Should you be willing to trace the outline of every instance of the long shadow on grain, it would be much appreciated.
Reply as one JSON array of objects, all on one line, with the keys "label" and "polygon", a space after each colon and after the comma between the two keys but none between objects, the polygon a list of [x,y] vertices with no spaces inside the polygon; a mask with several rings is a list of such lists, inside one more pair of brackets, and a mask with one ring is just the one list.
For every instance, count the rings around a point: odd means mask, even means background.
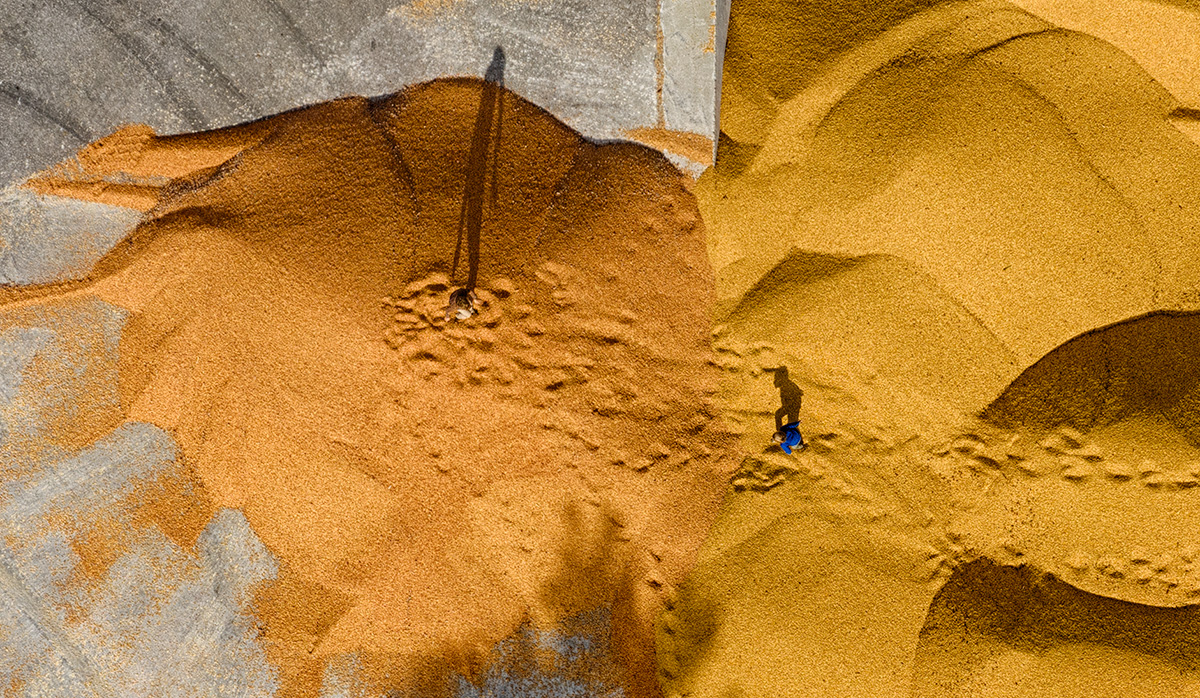
[{"label": "long shadow on grain", "polygon": [[[469,271],[465,289],[471,292],[476,285],[480,260],[480,238],[483,220],[484,193],[489,150],[493,151],[491,186],[491,205],[496,205],[499,142],[501,137],[505,58],[503,48],[497,47],[487,70],[483,87],[468,160],[455,254],[451,274],[452,279],[460,262],[464,233],[467,239]],[[496,124],[493,138],[493,120]]]}]

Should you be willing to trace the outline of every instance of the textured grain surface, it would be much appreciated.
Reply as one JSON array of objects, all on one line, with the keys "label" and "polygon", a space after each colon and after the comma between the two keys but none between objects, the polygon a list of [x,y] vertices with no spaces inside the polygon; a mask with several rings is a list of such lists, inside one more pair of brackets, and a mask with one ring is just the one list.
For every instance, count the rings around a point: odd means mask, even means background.
[{"label": "textured grain surface", "polygon": [[[1194,609],[1200,598],[1194,563],[1200,523],[1192,341],[1199,287],[1200,150],[1171,123],[1187,107],[1128,56],[1095,38],[1055,27],[1006,3],[840,3],[835,7],[763,0],[734,5],[727,50],[718,163],[697,184],[717,286],[717,360],[725,372],[719,404],[748,453],[680,597],[659,623],[659,658],[668,690],[688,695],[939,696],[1192,695],[1200,679],[1194,657],[1181,649],[1198,634]],[[797,412],[809,449],[791,457],[771,445],[775,410],[788,399],[779,368],[804,396]],[[1160,642],[1133,641],[1155,633],[1139,624],[1168,629]]]},{"label": "textured grain surface", "polygon": [[[260,632],[254,647],[265,653],[282,696],[360,690],[471,695],[522,681],[637,695],[657,695],[652,625],[662,602],[690,567],[731,470],[730,439],[711,406],[719,372],[709,354],[711,283],[702,227],[683,175],[652,149],[628,143],[595,145],[511,91],[503,93],[495,123],[504,125],[484,163],[472,145],[482,91],[477,79],[429,82],[383,100],[341,99],[230,132],[158,139],[140,127],[122,131],[28,183],[48,201],[107,199],[113,191],[90,184],[128,177],[155,197],[137,228],[80,280],[5,290],[9,312],[38,314],[49,303],[102,300],[122,313],[118,345],[96,361],[117,394],[106,415],[109,424],[145,423],[172,435],[202,510],[237,509],[279,566],[276,579],[254,586],[252,607]],[[443,312],[450,290],[468,276],[462,267],[449,279],[468,173],[482,174],[484,222],[479,240],[478,314],[463,323],[446,323]],[[103,580],[126,553],[119,538],[89,562]],[[586,653],[540,649],[538,643],[583,642]],[[563,667],[545,668],[555,651]]]}]

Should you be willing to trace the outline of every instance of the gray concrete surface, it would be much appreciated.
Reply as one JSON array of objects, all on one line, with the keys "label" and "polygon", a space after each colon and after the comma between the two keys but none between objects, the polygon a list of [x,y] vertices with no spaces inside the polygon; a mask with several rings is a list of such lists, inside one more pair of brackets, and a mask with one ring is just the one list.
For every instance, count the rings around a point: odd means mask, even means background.
[{"label": "gray concrete surface", "polygon": [[[482,75],[495,45],[503,46],[508,56],[507,84],[591,138],[616,138],[627,129],[660,125],[660,112],[668,128],[713,134],[716,51],[711,45],[714,0],[661,0],[661,61],[659,57],[659,0],[132,0],[0,0],[0,186],[70,156],[79,147],[129,122],[145,123],[164,134],[230,125],[345,94],[380,95],[423,80],[446,75]],[[658,92],[659,66],[663,69],[661,105]]]},{"label": "gray concrete surface", "polygon": [[136,225],[141,218],[140,212],[130,209],[54,196],[41,196],[25,189],[11,187],[0,191],[0,285],[39,284],[86,277],[99,259],[125,237]]},{"label": "gray concrete surface", "polygon": [[[19,316],[0,316],[0,677],[8,695],[29,697],[142,698],[272,695],[277,681],[261,646],[250,609],[252,585],[277,575],[277,564],[238,511],[220,510],[201,534],[194,552],[186,551],[153,526],[138,525],[127,499],[137,486],[164,476],[180,476],[178,450],[171,436],[153,425],[126,422],[78,451],[64,451],[62,436],[83,434],[92,415],[116,408],[115,358],[124,313],[98,300],[85,298],[43,306]],[[113,534],[125,539],[128,546],[99,580],[88,582],[75,542]]]}]

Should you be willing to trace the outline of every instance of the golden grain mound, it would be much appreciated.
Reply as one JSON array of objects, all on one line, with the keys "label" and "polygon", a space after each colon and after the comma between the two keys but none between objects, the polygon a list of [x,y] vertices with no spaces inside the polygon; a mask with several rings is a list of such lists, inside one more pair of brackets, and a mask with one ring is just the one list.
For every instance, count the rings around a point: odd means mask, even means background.
[{"label": "golden grain mound", "polygon": [[[1198,678],[1189,658],[1130,642],[1114,610],[1127,603],[1128,616],[1171,623],[1174,638],[1192,637],[1190,608],[1200,603],[1200,578],[1192,567],[1200,509],[1187,339],[1200,296],[1200,150],[1170,122],[1182,106],[1129,58],[1094,38],[1057,28],[1002,1],[806,3],[759,0],[734,6],[727,47],[718,163],[696,186],[716,278],[719,363],[725,371],[719,400],[748,453],[690,578],[660,625],[657,648],[668,690],[691,696],[1070,696],[1072,677],[1098,676],[1079,685],[1123,695],[1157,685],[1192,691]],[[944,619],[997,613],[988,588],[991,571],[1013,572],[1014,625],[1052,617],[1060,628],[1026,640],[1001,619],[948,630]],[[798,418],[809,449],[791,457],[769,444],[776,412],[791,390],[777,380],[782,366],[804,396]],[[1041,594],[1039,585],[1053,578],[1069,591]]]}]

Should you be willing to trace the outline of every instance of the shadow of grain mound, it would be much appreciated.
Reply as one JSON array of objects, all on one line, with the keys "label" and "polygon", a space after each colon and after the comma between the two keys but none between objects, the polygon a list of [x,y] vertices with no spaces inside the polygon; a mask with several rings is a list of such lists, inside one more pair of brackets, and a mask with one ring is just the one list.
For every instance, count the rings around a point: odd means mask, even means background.
[{"label": "shadow of grain mound", "polygon": [[1038,575],[1027,568],[1001,567],[980,560],[957,571],[934,599],[921,632],[914,669],[913,698],[949,698],[957,696],[1098,696],[1190,696],[1200,681],[1200,608],[1158,608],[1097,596],[1079,590],[1051,576]]},{"label": "shadow of grain mound", "polygon": [[981,415],[986,420],[1007,428],[1050,429],[1064,424],[1087,432],[1135,417],[1162,416],[1195,446],[1200,446],[1200,349],[1195,340],[1200,329],[1200,314],[1157,312],[1088,332],[1065,343],[1025,370]]}]

